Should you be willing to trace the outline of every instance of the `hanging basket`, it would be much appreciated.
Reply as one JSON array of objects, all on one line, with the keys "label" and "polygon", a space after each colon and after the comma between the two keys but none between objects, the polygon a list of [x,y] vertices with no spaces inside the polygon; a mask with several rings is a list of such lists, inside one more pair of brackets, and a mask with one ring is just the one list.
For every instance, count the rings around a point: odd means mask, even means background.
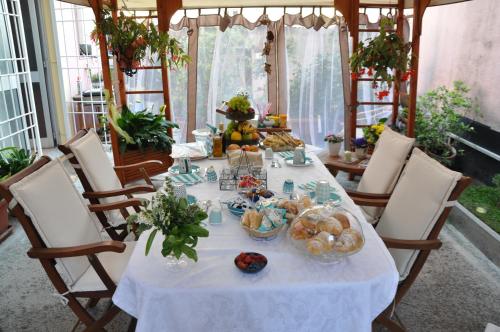
[{"label": "hanging basket", "polygon": [[130,59],[123,55],[119,52],[114,52],[115,55],[117,60],[119,69],[123,72],[128,76],[131,77],[137,73],[137,69],[140,65],[140,61],[132,59]]}]

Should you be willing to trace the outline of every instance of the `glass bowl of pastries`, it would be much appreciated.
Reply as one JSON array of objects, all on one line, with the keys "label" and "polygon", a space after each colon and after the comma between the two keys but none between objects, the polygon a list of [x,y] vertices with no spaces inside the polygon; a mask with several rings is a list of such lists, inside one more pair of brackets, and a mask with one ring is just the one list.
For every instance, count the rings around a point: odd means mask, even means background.
[{"label": "glass bowl of pastries", "polygon": [[290,227],[288,233],[291,242],[297,249],[313,259],[323,262],[335,262],[342,258],[356,253],[360,251],[364,244],[364,238],[361,226],[358,219],[351,213],[342,207],[316,205],[303,211],[295,218]]}]

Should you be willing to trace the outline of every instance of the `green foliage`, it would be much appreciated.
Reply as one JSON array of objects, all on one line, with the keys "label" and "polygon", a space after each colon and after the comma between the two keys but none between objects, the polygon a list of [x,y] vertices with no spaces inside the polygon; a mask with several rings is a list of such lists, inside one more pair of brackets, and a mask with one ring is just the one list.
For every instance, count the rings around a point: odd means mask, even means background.
[{"label": "green foliage", "polygon": [[234,111],[239,111],[245,114],[246,114],[251,106],[247,96],[246,95],[238,94],[230,99],[227,103],[228,107],[232,109]]},{"label": "green foliage", "polygon": [[91,33],[91,38],[97,43],[100,35],[102,34],[106,37],[108,47],[118,58],[120,67],[128,66],[135,67],[139,65],[139,61],[143,59],[146,55],[147,48],[150,47],[151,55],[156,54],[156,60],[151,59],[152,62],[163,60],[170,66],[181,67],[190,61],[190,57],[186,54],[178,41],[174,38],[169,36],[167,32],[160,32],[152,22],[148,25],[145,21],[140,22],[130,17],[126,16],[121,12],[115,23],[109,11],[103,10],[101,14],[101,19],[94,30]]},{"label": "green foliage", "polygon": [[404,43],[403,39],[398,36],[395,32],[388,33],[387,30],[391,28],[394,24],[393,20],[385,18],[381,22],[380,34],[372,39],[368,39],[366,45],[362,42],[360,42],[357,49],[351,56],[350,61],[351,72],[355,75],[362,72],[363,68],[370,68],[373,72],[373,84],[377,85],[377,79],[381,79],[386,83],[388,87],[391,87],[394,80],[393,70],[399,70],[402,74],[408,71],[410,60],[409,54],[411,47],[411,43]]},{"label": "green foliage", "polygon": [[105,99],[108,107],[109,113],[107,119],[119,136],[119,146],[122,153],[129,149],[137,149],[142,150],[149,147],[162,151],[170,151],[172,144],[176,142],[168,135],[168,129],[173,128],[179,128],[177,124],[166,120],[164,112],[166,106],[161,106],[159,114],[154,114],[146,109],[142,111],[135,113],[129,110],[127,106],[122,106],[122,111],[119,113],[108,91],[104,90]]},{"label": "green foliage", "polygon": [[[495,231],[500,234],[500,174],[496,174],[492,180],[494,186],[478,185],[472,185],[465,190],[458,201]],[[485,210],[485,213],[480,213],[481,210]],[[481,208],[479,211],[476,209]]]},{"label": "green foliage", "polygon": [[30,165],[34,162],[36,155],[30,155],[26,150],[16,147],[7,147],[0,150],[0,181],[4,180],[13,175],[17,173]]},{"label": "green foliage", "polygon": [[447,133],[452,133],[458,136],[462,136],[475,130],[471,125],[463,120],[462,116],[471,116],[479,114],[479,110],[474,100],[468,96],[470,90],[462,81],[455,81],[452,90],[442,85],[434,90],[428,92],[418,98],[415,125],[415,132],[417,145],[437,156],[439,161],[446,163],[446,158],[451,154],[450,147],[456,145],[455,141],[450,140]]},{"label": "green foliage", "polygon": [[153,229],[147,240],[145,254],[148,255],[155,237],[159,230],[164,236],[161,253],[165,257],[172,254],[178,259],[184,254],[192,260],[197,261],[198,257],[195,248],[200,237],[208,237],[209,233],[200,223],[208,217],[206,212],[201,209],[198,205],[194,204],[189,205],[185,198],[178,198],[174,195],[172,186],[170,181],[167,177],[165,184],[165,193],[158,191],[146,208],[139,214],[133,215],[128,218],[129,228],[134,224],[138,224],[138,231],[139,233],[145,230]]}]

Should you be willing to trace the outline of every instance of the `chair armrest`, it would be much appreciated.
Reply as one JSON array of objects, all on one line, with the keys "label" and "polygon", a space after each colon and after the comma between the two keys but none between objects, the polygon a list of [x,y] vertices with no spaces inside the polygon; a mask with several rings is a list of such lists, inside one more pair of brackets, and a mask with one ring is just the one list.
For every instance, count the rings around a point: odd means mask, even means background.
[{"label": "chair armrest", "polygon": [[350,198],[354,201],[355,204],[362,206],[385,207],[388,203],[389,199],[387,198],[378,198],[358,197],[354,196]]},{"label": "chair armrest", "polygon": [[117,241],[103,241],[101,242],[76,246],[67,247],[51,248],[31,248],[27,253],[30,258],[47,259],[61,258],[70,257],[85,256],[99,253],[104,252],[113,252],[120,253],[125,250],[126,246],[123,242]]},{"label": "chair armrest", "polygon": [[149,161],[145,161],[137,163],[126,165],[118,166],[114,166],[114,169],[117,170],[125,170],[138,169],[143,168],[149,166],[159,166],[163,165],[163,162],[158,160],[147,160]]},{"label": "chair armrest", "polygon": [[135,193],[150,192],[155,192],[154,186],[148,185],[135,185],[119,189],[106,191],[84,192],[83,195],[84,198],[104,198],[131,194]]},{"label": "chair armrest", "polygon": [[423,250],[427,250],[438,249],[442,246],[442,242],[438,239],[428,240],[406,240],[382,237],[382,239],[388,248],[400,249]]},{"label": "chair armrest", "polygon": [[390,198],[391,194],[379,194],[362,192],[356,191],[346,190],[346,192],[351,198],[354,197],[366,198],[373,199],[386,199],[388,200]]},{"label": "chair armrest", "polygon": [[133,199],[128,199],[117,202],[101,204],[92,204],[88,205],[89,210],[92,212],[101,212],[115,210],[119,210],[128,207],[138,207],[143,206],[143,201],[144,200],[135,198]]}]

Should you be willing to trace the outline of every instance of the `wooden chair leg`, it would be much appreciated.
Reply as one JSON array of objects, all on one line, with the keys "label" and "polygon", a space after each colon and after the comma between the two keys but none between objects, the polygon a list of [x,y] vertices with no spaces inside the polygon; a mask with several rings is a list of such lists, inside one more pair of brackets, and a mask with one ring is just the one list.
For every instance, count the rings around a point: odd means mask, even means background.
[{"label": "wooden chair leg", "polygon": [[374,322],[379,324],[387,328],[389,331],[394,332],[405,332],[406,330],[402,327],[395,321],[391,319],[386,315],[383,313],[376,318]]},{"label": "wooden chair leg", "polygon": [[87,308],[94,308],[97,304],[99,302],[100,298],[90,298],[87,303]]},{"label": "wooden chair leg", "polygon": [[117,314],[121,312],[121,309],[114,305],[112,305],[110,309],[99,319],[95,321],[92,325],[88,326],[87,327],[84,331],[87,332],[104,331],[106,331],[102,328],[111,321]]}]

